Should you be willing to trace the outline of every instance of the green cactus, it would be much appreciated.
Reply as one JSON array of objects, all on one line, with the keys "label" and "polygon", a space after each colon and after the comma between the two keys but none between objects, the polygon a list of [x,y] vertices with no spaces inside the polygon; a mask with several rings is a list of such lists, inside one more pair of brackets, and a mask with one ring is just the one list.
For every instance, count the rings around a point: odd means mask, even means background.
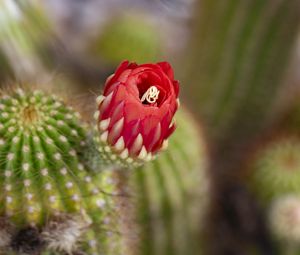
[{"label": "green cactus", "polygon": [[[14,243],[12,250],[22,253],[28,252],[17,240],[21,231],[37,229],[39,234],[38,238],[43,245],[43,249],[61,252],[70,253],[76,249],[85,251],[89,254],[109,254],[108,250],[114,254],[117,247],[117,235],[111,235],[114,231],[114,203],[111,194],[115,193],[111,172],[103,172],[96,174],[88,168],[82,158],[83,151],[85,150],[87,134],[79,119],[79,115],[55,96],[51,96],[39,91],[28,92],[18,89],[17,91],[5,96],[0,99],[0,168],[1,172],[0,179],[0,217],[6,220],[0,224],[13,225],[10,229],[3,228],[0,232],[1,239],[0,248],[6,250]],[[110,247],[115,243],[115,248]]]},{"label": "green cactus", "polygon": [[161,45],[157,32],[154,27],[145,20],[145,17],[138,15],[123,15],[125,16],[119,17],[107,24],[103,31],[96,40],[92,43],[90,51],[92,52],[93,56],[97,56],[102,58],[110,64],[116,64],[125,59],[126,59],[140,63],[149,62],[155,62],[160,55]]},{"label": "green cactus", "polygon": [[[129,183],[120,186],[120,172],[104,170],[102,162],[90,143],[91,138],[85,124],[79,119],[80,115],[58,98],[40,91],[23,92],[22,88],[8,92],[0,98],[0,188],[1,192],[0,203],[0,230],[0,251],[13,254],[35,254],[52,255],[77,252],[84,252],[91,255],[98,254],[125,254],[131,249],[127,241],[133,235],[127,233],[141,231],[138,246],[142,247],[141,254],[170,254],[180,247],[179,251],[190,255],[197,245],[196,239],[194,239],[199,221],[198,213],[206,208],[207,179],[203,176],[199,179],[198,170],[204,174],[206,156],[202,139],[199,135],[191,118],[184,109],[178,113],[178,129],[170,141],[169,150],[153,162],[133,172],[129,172]],[[134,192],[125,208],[132,207],[130,211],[124,212],[124,191],[128,188]],[[162,230],[160,226],[164,226],[164,236],[159,242],[156,235]],[[125,222],[134,217],[134,226],[126,226]],[[200,198],[203,203],[194,203]],[[186,142],[188,136],[192,142]],[[147,232],[150,226],[153,232]],[[148,239],[154,241],[149,244]],[[204,157],[195,157],[200,154]]]},{"label": "green cactus", "polygon": [[53,33],[50,27],[49,22],[44,14],[39,1],[32,0],[26,1],[19,1],[13,0],[11,1],[1,1],[0,6],[0,14],[1,18],[0,25],[0,48],[7,61],[9,66],[12,70],[14,75],[19,80],[26,81],[36,80],[36,77],[46,77],[47,75],[45,67],[50,65],[52,61],[52,58],[48,51],[47,47],[48,43],[53,42],[53,38],[50,37]]},{"label": "green cactus", "polygon": [[265,146],[257,151],[251,171],[252,178],[251,187],[264,202],[269,202],[273,199],[285,194],[292,193],[300,193],[300,177],[299,173],[300,169],[300,157],[299,159],[300,142],[299,138],[289,136],[287,137],[276,138]]},{"label": "green cactus", "polygon": [[154,254],[158,255],[194,254],[197,249],[197,254],[201,254],[203,247],[199,241],[199,227],[202,221],[200,215],[204,216],[207,208],[209,182],[205,172],[206,171],[207,157],[202,134],[200,133],[193,120],[186,110],[180,109],[176,116],[176,120],[178,127],[175,133],[170,139],[168,150],[159,155],[157,159],[144,165],[135,171],[130,178],[131,185],[134,194],[139,194],[135,196],[136,212],[140,230],[139,236],[140,242],[138,246],[142,249],[139,254],[151,255]]},{"label": "green cactus", "polygon": [[272,203],[269,212],[269,218],[270,228],[272,232],[276,239],[280,241],[282,246],[285,247],[285,252],[289,246],[288,250],[294,250],[294,253],[286,253],[289,254],[297,254],[296,250],[300,251],[300,201],[299,194],[287,194],[276,198]]}]

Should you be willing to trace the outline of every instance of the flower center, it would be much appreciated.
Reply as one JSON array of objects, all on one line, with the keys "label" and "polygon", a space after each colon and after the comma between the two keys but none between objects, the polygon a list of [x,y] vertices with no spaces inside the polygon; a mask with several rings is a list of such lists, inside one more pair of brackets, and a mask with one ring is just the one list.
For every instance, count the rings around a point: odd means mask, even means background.
[{"label": "flower center", "polygon": [[154,104],[157,100],[159,98],[159,94],[160,92],[157,88],[156,86],[151,86],[143,95],[141,99],[142,104],[143,103]]},{"label": "flower center", "polygon": [[30,105],[28,106],[27,106],[23,109],[22,114],[22,118],[25,123],[30,124],[34,123],[35,122],[39,119],[39,114],[37,110],[34,106]]}]

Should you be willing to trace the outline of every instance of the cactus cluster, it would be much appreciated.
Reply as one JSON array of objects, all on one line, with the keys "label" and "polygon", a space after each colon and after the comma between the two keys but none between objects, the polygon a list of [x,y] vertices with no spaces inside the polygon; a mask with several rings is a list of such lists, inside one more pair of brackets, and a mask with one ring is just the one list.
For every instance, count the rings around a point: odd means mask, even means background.
[{"label": "cactus cluster", "polygon": [[[101,124],[82,120],[80,115],[54,94],[26,88],[3,91],[0,99],[0,254],[9,255],[74,255],[169,254],[192,254],[194,250],[200,251],[202,247],[198,240],[199,214],[205,212],[207,199],[207,178],[202,175],[206,166],[203,142],[192,119],[183,107],[177,118],[178,130],[171,138],[163,143],[162,151],[168,146],[168,150],[161,153],[146,153],[141,143],[152,138],[142,140],[138,136],[136,146],[141,147],[137,157],[132,157],[129,152],[120,155],[121,142],[112,146],[103,141],[105,122]],[[44,58],[47,51],[43,47],[52,33],[49,24],[38,8],[30,9],[32,1],[25,3],[11,1],[16,14],[5,3],[1,4],[5,18],[6,25],[0,27],[1,51],[13,70],[15,76],[24,81],[36,80],[38,74],[44,76],[45,66],[53,57]],[[153,26],[140,17],[125,16],[110,23],[94,44],[93,53],[112,65],[125,58],[140,62],[155,60],[160,55],[161,43]],[[119,158],[119,166],[132,168],[139,167],[136,171],[115,171],[116,158]],[[122,182],[122,174],[128,175],[129,180]],[[59,78],[53,83],[61,88]],[[155,140],[161,131],[158,124]],[[100,105],[99,96],[95,108]],[[98,129],[93,131],[94,124]],[[137,30],[132,30],[133,24]]]},{"label": "cactus cluster", "polygon": [[[122,189],[118,172],[106,169],[103,159],[91,142],[93,134],[77,112],[58,97],[39,90],[27,90],[19,88],[11,91],[4,91],[0,99],[0,244],[0,252],[7,254],[40,254],[45,255],[68,254],[86,254],[90,255],[113,254],[125,254],[128,250],[132,233],[139,232],[137,250],[142,253],[147,250],[162,254],[171,247],[174,252],[173,238],[183,252],[190,252],[197,243],[193,237],[199,222],[194,220],[206,206],[203,194],[206,192],[207,180],[204,176],[199,179],[198,171],[204,173],[205,164],[204,145],[197,142],[200,137],[187,112],[183,109],[178,116],[179,129],[170,141],[170,149],[151,163],[133,172]],[[162,244],[155,237],[160,230],[160,221],[165,223],[165,232]],[[123,228],[129,218],[133,218],[134,226]],[[129,196],[124,196],[124,189],[134,192]],[[189,143],[185,142],[186,137],[190,137],[195,142]],[[151,225],[154,232],[150,234],[147,229]],[[126,211],[127,206],[134,208],[130,212]],[[197,204],[200,198],[203,203]],[[200,153],[203,157],[196,157]],[[149,239],[153,240],[150,245]]]},{"label": "cactus cluster", "polygon": [[[79,119],[79,114],[65,104],[55,96],[51,96],[39,91],[26,92],[20,89],[0,98],[0,173],[0,187],[1,191],[0,208],[1,224],[7,226],[2,228],[0,233],[1,239],[0,246],[2,250],[12,249],[21,253],[35,253],[30,249],[38,249],[70,253],[77,250],[89,251],[91,255],[106,253],[106,239],[111,228],[113,211],[113,182],[109,172],[96,174],[88,168],[82,158],[83,151],[85,150],[87,133],[84,126]],[[40,245],[30,246],[30,241],[25,239],[25,233],[29,233],[29,239],[34,235]],[[22,245],[28,241],[29,244]]]}]

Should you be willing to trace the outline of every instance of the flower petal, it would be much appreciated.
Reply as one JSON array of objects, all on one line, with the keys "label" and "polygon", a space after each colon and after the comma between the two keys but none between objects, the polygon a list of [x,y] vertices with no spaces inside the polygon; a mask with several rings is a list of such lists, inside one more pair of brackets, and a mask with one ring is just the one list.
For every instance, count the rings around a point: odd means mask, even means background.
[{"label": "flower petal", "polygon": [[173,81],[174,79],[174,74],[173,70],[171,66],[168,62],[160,62],[156,64],[159,65],[167,76]]}]

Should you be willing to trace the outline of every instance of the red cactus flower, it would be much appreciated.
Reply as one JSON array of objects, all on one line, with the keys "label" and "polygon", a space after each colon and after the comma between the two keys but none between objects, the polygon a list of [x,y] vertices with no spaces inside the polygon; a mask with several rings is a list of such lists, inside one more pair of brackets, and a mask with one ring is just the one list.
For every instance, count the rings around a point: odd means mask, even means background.
[{"label": "red cactus flower", "polygon": [[175,125],[172,121],[174,115],[179,105],[178,97],[179,91],[179,83],[174,78],[173,70],[169,63],[165,62],[161,62],[156,64],[144,64],[140,65],[124,61],[117,69],[115,73],[106,80],[105,86],[103,94],[97,98],[98,110],[95,115],[98,123],[97,127],[100,133],[101,150],[108,152],[109,158],[116,159],[130,163],[134,161],[147,161],[152,159],[152,157],[167,146],[168,137],[172,134],[175,129]]}]

